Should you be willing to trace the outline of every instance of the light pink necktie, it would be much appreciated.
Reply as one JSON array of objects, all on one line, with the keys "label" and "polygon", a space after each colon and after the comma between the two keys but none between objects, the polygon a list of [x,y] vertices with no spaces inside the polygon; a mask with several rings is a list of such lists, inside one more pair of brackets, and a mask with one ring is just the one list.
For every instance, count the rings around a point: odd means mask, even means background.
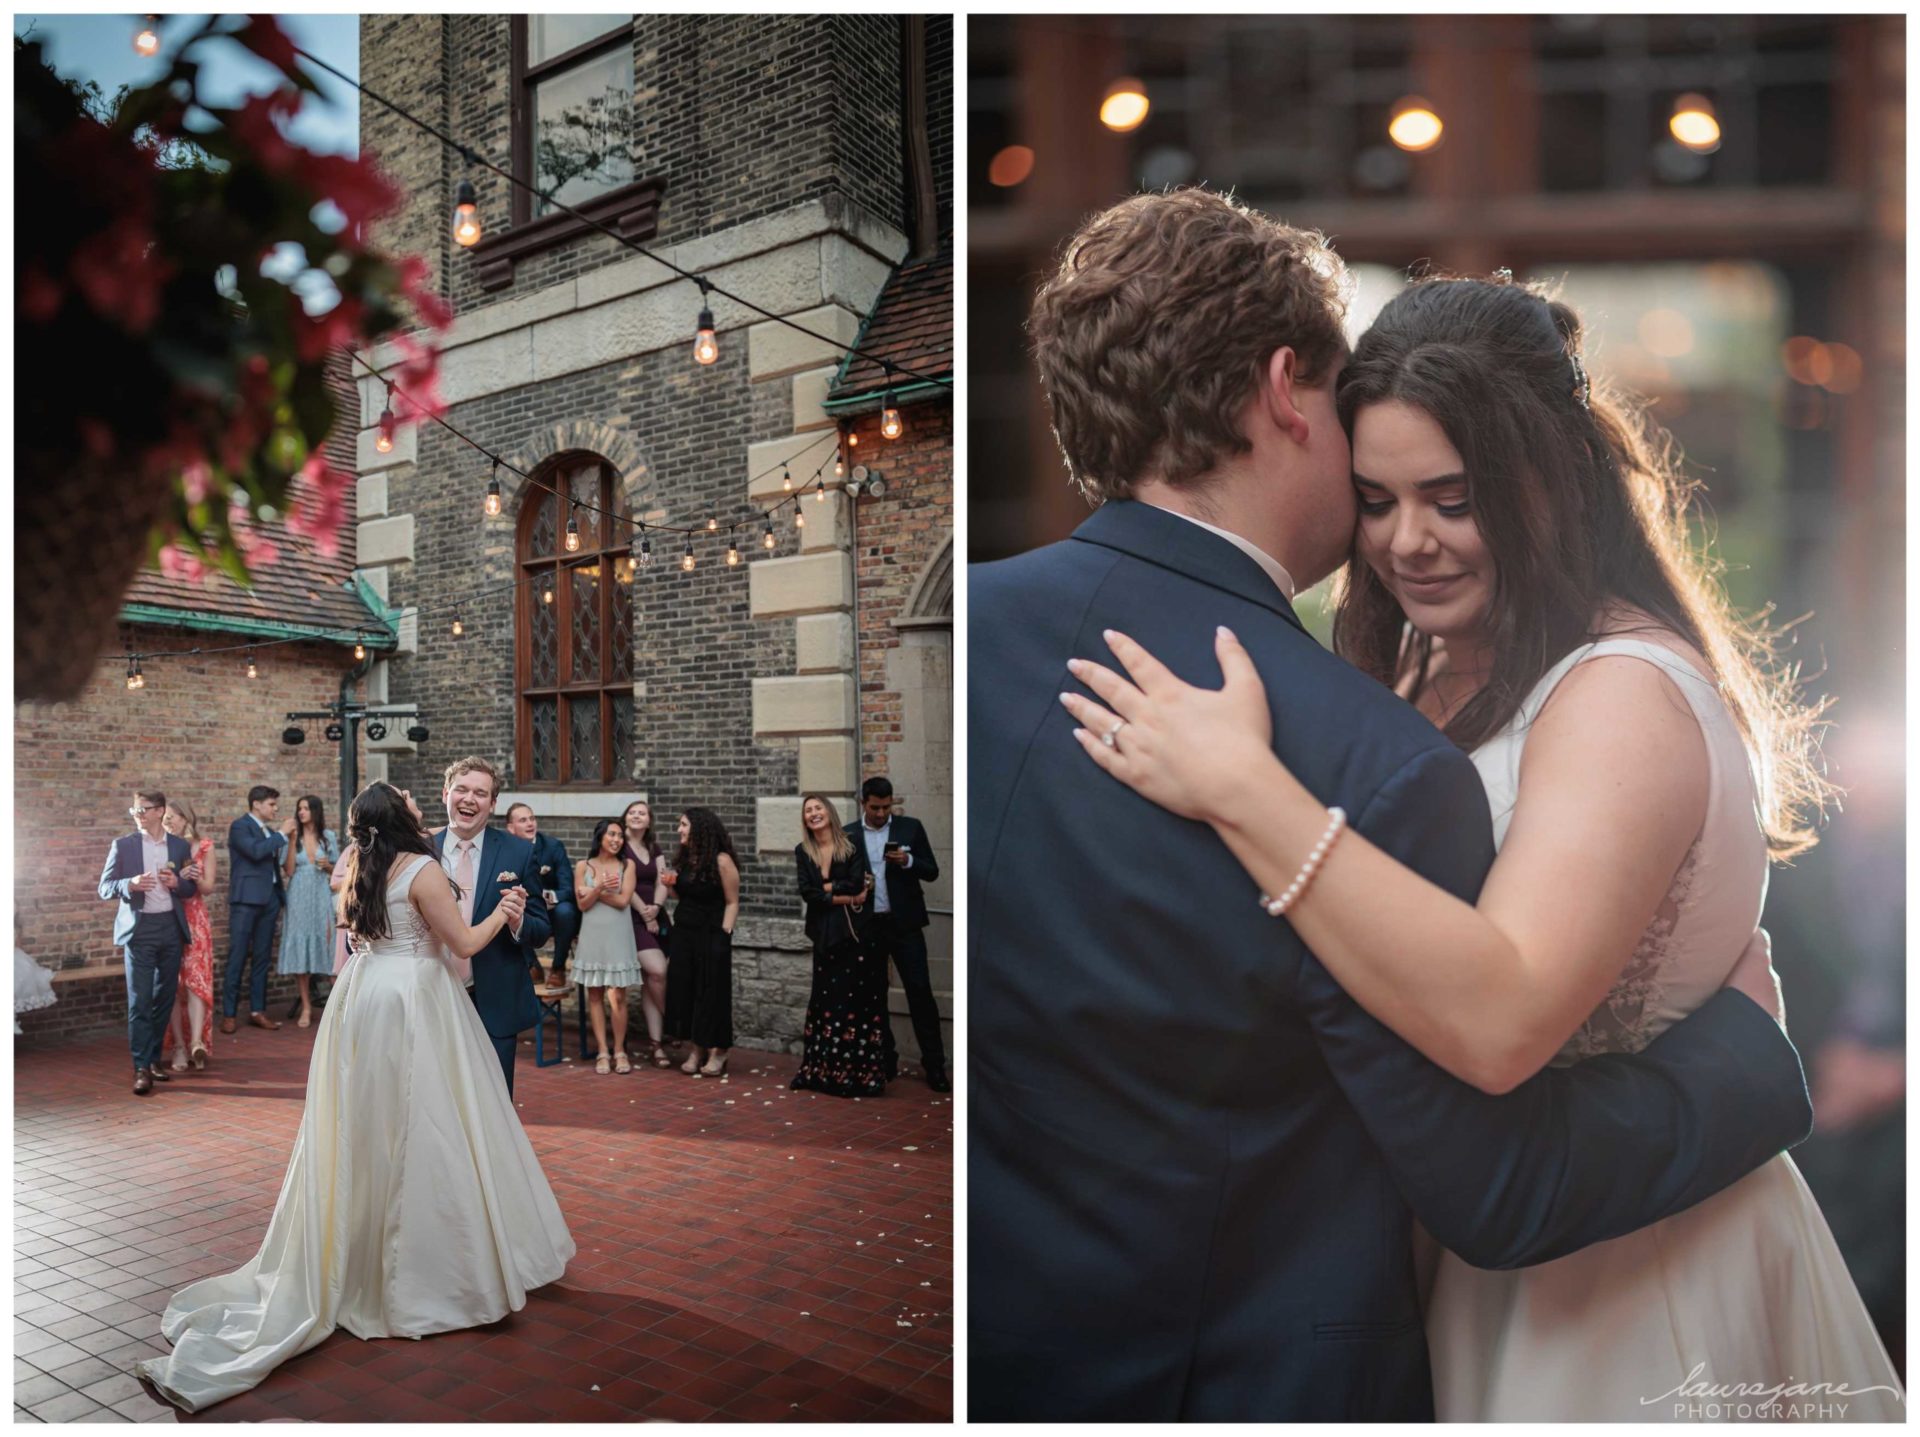
[{"label": "light pink necktie", "polygon": [[[470,841],[461,841],[458,846],[455,869],[455,881],[460,891],[458,897],[463,921],[471,927],[476,883],[475,879],[477,862],[474,844]],[[471,961],[448,953],[451,968],[459,981],[470,986],[472,979]]]},{"label": "light pink necktie", "polygon": [[460,902],[463,921],[472,926],[474,905],[476,858],[472,841],[460,841],[456,863],[455,881],[460,890]]}]

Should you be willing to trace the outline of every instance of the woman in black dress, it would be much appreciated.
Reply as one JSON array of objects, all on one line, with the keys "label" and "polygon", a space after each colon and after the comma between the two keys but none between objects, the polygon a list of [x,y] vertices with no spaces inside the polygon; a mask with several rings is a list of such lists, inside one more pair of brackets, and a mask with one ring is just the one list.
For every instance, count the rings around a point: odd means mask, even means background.
[{"label": "woman in black dress", "polygon": [[824,796],[808,794],[802,804],[803,841],[795,847],[799,892],[805,903],[807,931],[813,943],[813,984],[804,1030],[805,1047],[801,1065],[790,1086],[842,1096],[879,1096],[885,1090],[884,1041],[885,1007],[884,960],[869,953],[863,935],[874,879],[865,848],[849,840],[831,803]]},{"label": "woman in black dress", "polygon": [[686,809],[678,824],[679,846],[672,869],[661,872],[659,879],[677,898],[668,941],[669,962],[666,1033],[692,1045],[681,1071],[697,1076],[722,1076],[733,1038],[731,1015],[731,939],[739,908],[739,871],[731,841],[717,816],[707,808]]}]

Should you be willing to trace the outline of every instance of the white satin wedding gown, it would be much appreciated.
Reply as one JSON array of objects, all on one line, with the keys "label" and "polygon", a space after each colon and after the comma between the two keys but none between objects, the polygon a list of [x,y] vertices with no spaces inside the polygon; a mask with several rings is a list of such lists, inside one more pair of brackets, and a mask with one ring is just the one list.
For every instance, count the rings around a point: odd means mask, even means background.
[{"label": "white satin wedding gown", "polygon": [[558,1279],[575,1251],[555,1198],[511,1104],[496,1052],[470,999],[408,895],[431,856],[399,859],[386,893],[393,936],[360,949],[338,977],[320,1022],[309,1072],[306,1105],[279,1198],[258,1255],[239,1271],[193,1283],[174,1296],[161,1321],[172,1355],[139,1363],[140,1372],[176,1405],[194,1412],[258,1385],[274,1367],[323,1341],[337,1326],[362,1338],[414,1337],[486,1324],[524,1306],[528,1291]]},{"label": "white satin wedding gown", "polygon": [[[1819,1208],[1790,1157],[1782,1154],[1713,1197],[1637,1232],[1534,1267],[1511,1271],[1479,1271],[1450,1253],[1438,1253],[1426,1323],[1440,1421],[1905,1420],[1903,1392]],[[1719,990],[1760,920],[1768,862],[1745,745],[1712,683],[1663,644],[1611,638],[1575,651],[1544,676],[1508,727],[1472,754],[1490,797],[1496,841],[1504,842],[1518,793],[1521,755],[1530,726],[1565,673],[1590,658],[1622,654],[1657,665],[1683,693],[1706,738],[1710,773],[1708,815],[1663,904],[1607,998],[1554,1060],[1563,1065],[1606,1051],[1636,1052]],[[1792,1383],[1833,1386],[1796,1394]]]}]

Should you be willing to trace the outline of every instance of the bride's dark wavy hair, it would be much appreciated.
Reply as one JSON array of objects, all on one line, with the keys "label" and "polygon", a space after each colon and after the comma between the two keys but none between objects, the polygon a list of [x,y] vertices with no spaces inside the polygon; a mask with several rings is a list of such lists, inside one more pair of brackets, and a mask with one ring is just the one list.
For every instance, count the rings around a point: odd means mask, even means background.
[{"label": "bride's dark wavy hair", "polygon": [[[1437,278],[1412,283],[1385,306],[1339,377],[1335,399],[1349,435],[1361,408],[1392,400],[1418,409],[1439,425],[1464,462],[1472,518],[1495,564],[1489,611],[1491,672],[1483,688],[1446,722],[1446,737],[1469,751],[1503,729],[1552,664],[1594,637],[1610,610],[1629,605],[1695,646],[1738,725],[1752,758],[1762,824],[1773,857],[1787,859],[1814,845],[1813,817],[1833,793],[1817,756],[1822,705],[1797,701],[1798,671],[1775,663],[1776,633],[1735,613],[1718,581],[1719,566],[1689,535],[1688,520],[1697,485],[1680,474],[1675,444],[1629,396],[1589,380],[1582,353],[1583,327],[1575,310],[1502,273],[1491,279]],[[1335,650],[1385,684],[1412,670],[1416,697],[1431,654],[1432,636],[1415,635],[1410,654],[1403,643],[1407,615],[1381,579],[1356,551],[1335,593]]]},{"label": "bride's dark wavy hair", "polygon": [[349,845],[340,901],[342,918],[352,935],[368,941],[390,937],[392,930],[386,902],[386,889],[393,863],[402,855],[434,853],[431,841],[414,817],[398,789],[378,781],[363,789],[350,806],[348,817]]},{"label": "bride's dark wavy hair", "polygon": [[729,836],[717,815],[710,808],[692,807],[683,812],[689,823],[689,837],[677,850],[674,866],[683,878],[690,878],[697,882],[719,883],[718,856],[723,853],[733,859],[737,868],[739,862]]}]

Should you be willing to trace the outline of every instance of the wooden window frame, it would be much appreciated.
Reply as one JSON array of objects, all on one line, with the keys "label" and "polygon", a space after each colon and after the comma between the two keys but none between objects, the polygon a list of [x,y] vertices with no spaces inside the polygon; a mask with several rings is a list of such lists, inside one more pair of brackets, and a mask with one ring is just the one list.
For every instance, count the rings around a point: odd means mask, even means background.
[{"label": "wooden window frame", "polygon": [[[590,523],[597,540],[568,555],[563,546],[566,501],[532,488],[515,523],[515,567],[518,578],[537,572],[553,575],[557,653],[552,683],[534,685],[532,670],[534,624],[543,584],[525,583],[516,590],[515,701],[515,773],[520,786],[593,792],[630,786],[631,778],[615,768],[614,717],[615,698],[632,695],[631,626],[628,630],[629,677],[616,680],[615,585],[620,583],[615,566],[630,561],[630,542],[621,535],[626,524],[606,513],[581,515],[583,529]],[[564,581],[572,570],[598,563],[601,569],[597,607],[600,624],[597,679],[577,682],[573,676],[575,613],[572,583]],[[618,515],[618,477],[609,461],[595,454],[578,453],[543,466],[535,478],[571,494],[572,477],[589,466],[598,468],[599,488],[594,500],[602,509]],[[580,780],[573,777],[571,706],[590,697],[598,697],[601,779]],[[533,759],[533,702],[548,699],[555,701],[556,775],[550,779],[536,776]],[[529,548],[540,508],[550,501],[556,504],[555,542],[552,554],[534,555]]]},{"label": "wooden window frame", "polygon": [[[632,52],[634,21],[534,66],[529,64],[527,15],[509,16],[510,100],[510,161],[513,174],[530,186],[538,183],[533,164],[531,91],[540,80],[623,47]],[[558,211],[535,218],[532,212],[532,191],[517,184],[512,189],[509,226],[487,232],[473,248],[482,290],[497,291],[512,286],[516,262],[563,246],[597,231],[585,220]],[[602,193],[572,207],[585,217],[611,228],[625,238],[644,241],[657,235],[659,209],[666,182],[651,176]]]}]

